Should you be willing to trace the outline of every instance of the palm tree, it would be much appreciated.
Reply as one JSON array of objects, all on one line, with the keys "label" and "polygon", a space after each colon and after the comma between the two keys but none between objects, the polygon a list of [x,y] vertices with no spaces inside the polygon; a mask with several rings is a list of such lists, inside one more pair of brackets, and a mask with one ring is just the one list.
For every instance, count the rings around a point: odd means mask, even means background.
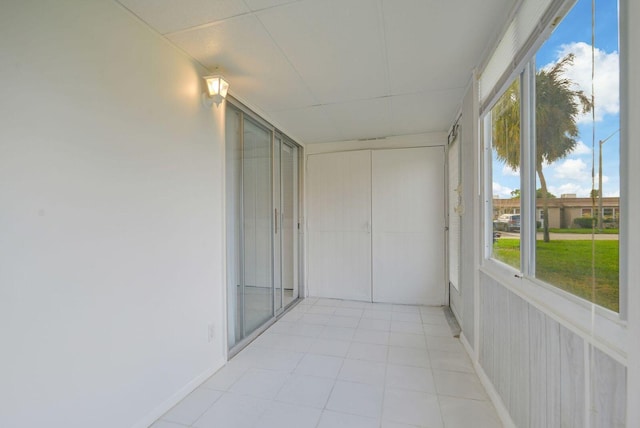
[{"label": "palm tree", "polygon": [[[541,69],[536,74],[536,171],[541,184],[540,193],[543,204],[543,221],[544,241],[549,242],[548,207],[549,195],[542,165],[552,163],[567,156],[575,148],[579,134],[576,119],[579,114],[589,112],[594,104],[581,90],[574,89],[574,82],[564,76],[565,69],[574,62],[574,54],[568,54],[549,69]],[[517,78],[509,87],[492,110],[493,144],[498,159],[515,170],[520,167],[520,115],[519,82]]]}]

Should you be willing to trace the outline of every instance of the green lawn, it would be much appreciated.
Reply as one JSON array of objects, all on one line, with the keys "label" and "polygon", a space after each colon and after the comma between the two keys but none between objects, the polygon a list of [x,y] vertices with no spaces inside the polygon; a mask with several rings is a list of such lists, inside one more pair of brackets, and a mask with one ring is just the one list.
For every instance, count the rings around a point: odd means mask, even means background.
[{"label": "green lawn", "polygon": [[[553,240],[547,243],[537,240],[536,265],[536,277],[546,282],[591,301],[592,297],[592,240]],[[595,241],[595,303],[617,312],[619,308],[619,248],[618,241],[612,240]],[[500,238],[494,245],[494,257],[519,269],[520,258],[519,239]]]}]

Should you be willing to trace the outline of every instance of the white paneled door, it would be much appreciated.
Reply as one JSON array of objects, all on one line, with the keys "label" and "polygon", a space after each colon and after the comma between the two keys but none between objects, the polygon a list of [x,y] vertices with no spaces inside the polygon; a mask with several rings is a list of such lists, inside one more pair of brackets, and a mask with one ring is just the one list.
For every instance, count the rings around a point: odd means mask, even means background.
[{"label": "white paneled door", "polygon": [[446,293],[444,267],[444,149],[440,147],[413,148],[372,151],[372,235],[373,301],[380,302],[433,305],[444,305]]},{"label": "white paneled door", "polygon": [[381,302],[441,305],[445,303],[446,290],[444,282],[444,150],[441,146],[373,151],[368,150],[314,155],[308,157],[309,235],[309,294],[316,296]]},{"label": "white paneled door", "polygon": [[307,165],[309,201],[308,209],[309,255],[309,266],[308,281],[310,294],[314,296],[358,300],[371,301],[371,151],[353,151],[309,156]]}]

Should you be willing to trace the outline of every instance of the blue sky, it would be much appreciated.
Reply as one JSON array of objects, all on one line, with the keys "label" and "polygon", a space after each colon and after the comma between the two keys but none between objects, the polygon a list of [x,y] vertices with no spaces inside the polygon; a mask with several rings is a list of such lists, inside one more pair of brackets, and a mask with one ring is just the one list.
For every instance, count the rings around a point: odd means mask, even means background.
[{"label": "blue sky", "polygon": [[[603,145],[603,188],[605,196],[619,196],[619,122],[618,57],[618,31],[617,2],[610,0],[600,0],[596,2],[595,75],[595,102],[596,106],[595,139],[595,153],[596,189],[598,185],[597,171],[598,141],[603,140],[613,134]],[[576,60],[567,74],[587,95],[591,95],[591,0],[580,0],[573,8],[539,50],[535,59],[538,70],[552,65],[569,52],[576,54]],[[588,196],[591,189],[592,149],[592,126],[591,113],[578,119],[580,135],[578,148],[566,157],[544,168],[545,177],[550,191],[558,197],[563,193],[575,193],[579,196]],[[494,183],[494,195],[498,195],[502,198],[508,198],[511,190],[520,188],[519,175],[496,160],[494,155],[493,179]]]}]

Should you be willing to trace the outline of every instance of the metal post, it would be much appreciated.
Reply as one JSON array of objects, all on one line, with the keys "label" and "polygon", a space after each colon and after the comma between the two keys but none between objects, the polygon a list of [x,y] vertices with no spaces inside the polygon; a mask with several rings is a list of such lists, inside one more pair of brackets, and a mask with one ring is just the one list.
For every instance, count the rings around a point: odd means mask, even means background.
[{"label": "metal post", "polygon": [[602,232],[603,222],[603,204],[602,177],[603,173],[602,164],[602,146],[605,141],[601,140],[599,142],[599,172],[598,195],[598,230]]},{"label": "metal post", "polygon": [[603,199],[602,178],[603,174],[602,161],[602,145],[616,134],[620,130],[618,129],[606,138],[599,141],[599,173],[598,196],[598,230],[602,232],[603,224]]}]

